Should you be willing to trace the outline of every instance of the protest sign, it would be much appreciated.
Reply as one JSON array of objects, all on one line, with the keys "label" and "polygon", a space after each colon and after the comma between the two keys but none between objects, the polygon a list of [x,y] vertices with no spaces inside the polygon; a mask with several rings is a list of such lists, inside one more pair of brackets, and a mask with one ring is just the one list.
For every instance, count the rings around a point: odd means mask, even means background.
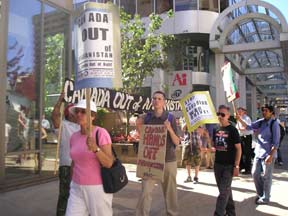
[{"label": "protest sign", "polygon": [[228,102],[234,101],[236,99],[240,97],[233,79],[233,75],[231,67],[231,63],[229,62],[228,62],[221,68],[221,72],[223,73],[222,81],[223,79],[224,90],[226,93],[226,95]]},{"label": "protest sign", "polygon": [[192,131],[199,127],[201,125],[206,124],[219,123],[210,95],[208,91],[196,91],[187,95],[182,99],[181,98],[180,102],[182,109],[183,114],[185,118],[188,129],[188,131]]},{"label": "protest sign", "polygon": [[115,5],[111,3],[104,4],[88,2],[84,4],[75,12],[74,27],[75,38],[74,42],[75,56],[75,88],[79,89],[97,87],[115,88],[122,87],[121,68],[121,61],[120,50],[121,46],[120,41],[120,27],[119,8]]},{"label": "protest sign", "polygon": [[163,176],[165,164],[166,147],[167,137],[167,128],[163,125],[143,125],[141,129],[139,147],[138,154],[137,167],[136,176],[140,178],[150,178],[161,181],[163,180]]},{"label": "protest sign", "polygon": [[[138,95],[133,95],[118,91],[110,89],[100,88],[91,88],[91,92],[90,99],[91,101],[96,103],[98,107],[106,108],[116,110],[128,110],[136,112],[147,111],[152,110],[152,98]],[[64,86],[64,100],[68,103],[77,103],[78,101],[86,98],[86,91],[83,89],[79,90],[75,90],[75,86],[73,80],[66,79]],[[175,100],[166,99],[165,109],[169,111],[177,111],[181,110],[181,107],[179,101]]]}]

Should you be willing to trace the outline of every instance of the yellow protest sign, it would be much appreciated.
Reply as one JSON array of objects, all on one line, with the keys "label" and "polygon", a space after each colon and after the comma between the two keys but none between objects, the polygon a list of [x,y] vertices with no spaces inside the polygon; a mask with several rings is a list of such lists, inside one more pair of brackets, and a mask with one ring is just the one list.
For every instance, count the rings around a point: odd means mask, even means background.
[{"label": "yellow protest sign", "polygon": [[180,103],[182,108],[183,114],[185,118],[187,126],[189,131],[193,131],[201,125],[206,124],[219,123],[218,119],[216,115],[215,109],[208,91],[196,91],[194,92],[189,94],[180,100]]}]

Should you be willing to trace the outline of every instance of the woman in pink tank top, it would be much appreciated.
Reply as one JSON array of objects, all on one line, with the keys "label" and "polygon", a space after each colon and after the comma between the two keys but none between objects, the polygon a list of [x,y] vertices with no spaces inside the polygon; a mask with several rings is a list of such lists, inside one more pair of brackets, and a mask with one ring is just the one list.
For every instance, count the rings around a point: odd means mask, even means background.
[{"label": "woman in pink tank top", "polygon": [[[66,212],[66,216],[86,216],[84,215],[98,216],[107,215],[112,216],[112,201],[113,195],[105,193],[103,189],[101,174],[100,170],[101,166],[107,167],[111,167],[113,163],[112,149],[111,146],[112,144],[110,136],[106,129],[96,126],[92,124],[96,118],[97,109],[95,103],[91,101],[90,103],[91,117],[91,121],[88,125],[86,113],[86,100],[81,100],[74,106],[69,109],[76,117],[77,121],[80,126],[80,131],[76,132],[71,136],[70,143],[70,154],[72,161],[72,180],[70,188],[70,195]],[[88,137],[85,130],[90,125],[90,134]],[[98,134],[98,146],[96,143],[96,131]]]}]

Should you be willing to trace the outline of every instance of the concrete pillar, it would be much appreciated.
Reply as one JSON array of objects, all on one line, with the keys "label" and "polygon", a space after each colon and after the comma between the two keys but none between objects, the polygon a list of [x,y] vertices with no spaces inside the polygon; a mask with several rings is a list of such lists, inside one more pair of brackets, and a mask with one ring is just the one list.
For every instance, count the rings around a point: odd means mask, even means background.
[{"label": "concrete pillar", "polygon": [[240,98],[238,100],[238,104],[239,106],[247,108],[246,106],[247,102],[246,95],[246,75],[239,75],[238,78],[238,91],[240,95]]},{"label": "concrete pillar", "polygon": [[257,91],[256,86],[252,86],[251,97],[251,109],[252,119],[255,120],[256,120],[257,116]]},{"label": "concrete pillar", "polygon": [[265,95],[263,94],[261,94],[260,99],[260,106],[261,106],[266,103]]},{"label": "concrete pillar", "polygon": [[8,20],[8,12],[9,10],[8,5],[9,1],[0,1],[0,38],[1,38],[0,43],[0,97],[0,108],[1,112],[0,119],[0,184],[3,179],[4,179],[5,175],[5,133],[6,113],[6,88],[7,76],[6,78],[7,70],[6,54],[7,50],[7,42]]},{"label": "concrete pillar", "polygon": [[226,93],[224,92],[224,88],[222,78],[221,68],[223,67],[225,59],[224,56],[224,54],[220,54],[216,53],[215,56],[215,78],[216,94],[215,104],[215,108],[217,111],[218,106],[222,104],[228,104],[227,101],[226,97]]}]

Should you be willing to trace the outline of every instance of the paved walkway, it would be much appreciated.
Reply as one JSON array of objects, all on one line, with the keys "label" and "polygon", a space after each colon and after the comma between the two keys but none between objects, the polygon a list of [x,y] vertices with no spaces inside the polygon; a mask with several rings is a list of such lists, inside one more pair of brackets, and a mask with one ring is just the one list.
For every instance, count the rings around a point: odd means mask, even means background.
[{"label": "paved walkway", "polygon": [[[288,144],[286,139],[283,148],[283,156],[285,155],[284,161],[285,165],[281,167],[275,166],[274,177],[273,179],[271,203],[267,206],[257,206],[254,204],[255,190],[251,176],[242,175],[238,177],[234,178],[232,186],[234,199],[236,203],[237,216],[267,216],[269,215],[288,216]],[[51,216],[55,215],[55,208],[57,200],[58,188],[58,181],[48,183],[0,194],[0,215],[7,216]],[[213,215],[216,199],[218,192],[215,182],[214,175],[212,170],[201,170],[199,177],[199,184],[187,183],[182,182],[186,179],[186,170],[179,167],[177,177],[178,188],[179,210],[180,216],[208,216]],[[114,195],[113,204],[114,216],[130,216],[135,215],[135,210],[137,201],[141,188],[141,184],[135,175],[136,165],[126,164],[129,177],[129,184],[121,191]],[[150,216],[160,216],[165,215],[164,203],[161,188],[156,186],[154,192],[152,207]]]}]

